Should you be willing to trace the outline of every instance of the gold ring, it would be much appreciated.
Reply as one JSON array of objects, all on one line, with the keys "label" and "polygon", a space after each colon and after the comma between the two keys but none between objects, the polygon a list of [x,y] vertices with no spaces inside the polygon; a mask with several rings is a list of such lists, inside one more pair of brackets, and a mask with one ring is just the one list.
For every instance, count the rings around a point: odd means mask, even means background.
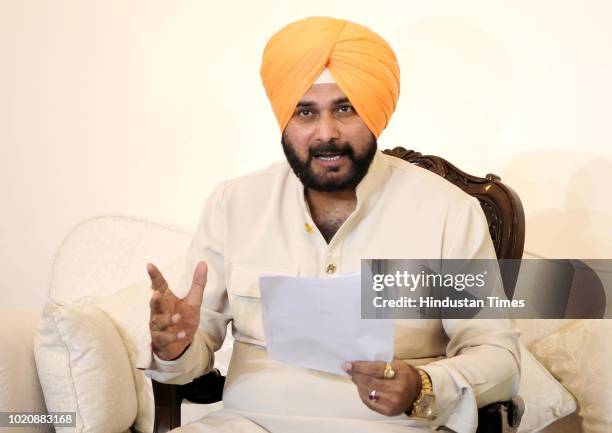
[{"label": "gold ring", "polygon": [[392,379],[394,378],[396,373],[395,372],[392,368],[391,363],[387,362],[384,370],[383,375],[385,379]]}]

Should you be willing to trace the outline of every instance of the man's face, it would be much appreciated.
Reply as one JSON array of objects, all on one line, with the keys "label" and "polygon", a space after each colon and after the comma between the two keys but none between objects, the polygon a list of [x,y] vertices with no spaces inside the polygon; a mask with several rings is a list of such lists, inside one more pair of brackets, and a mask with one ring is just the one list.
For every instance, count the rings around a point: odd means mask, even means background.
[{"label": "man's face", "polygon": [[313,85],[298,103],[295,110],[282,135],[283,149],[290,165],[305,187],[320,191],[337,191],[355,188],[365,175],[374,157],[377,147],[376,139],[356,112],[349,100],[335,83]]}]

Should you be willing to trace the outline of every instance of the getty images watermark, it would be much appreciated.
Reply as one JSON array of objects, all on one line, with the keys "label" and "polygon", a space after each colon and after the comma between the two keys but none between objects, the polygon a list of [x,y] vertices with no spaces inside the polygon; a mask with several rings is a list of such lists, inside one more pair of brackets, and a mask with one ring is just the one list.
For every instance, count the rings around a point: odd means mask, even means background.
[{"label": "getty images watermark", "polygon": [[457,318],[611,318],[612,260],[589,261],[596,264],[575,260],[445,260],[428,260],[364,259],[361,266],[362,318],[425,319]]}]

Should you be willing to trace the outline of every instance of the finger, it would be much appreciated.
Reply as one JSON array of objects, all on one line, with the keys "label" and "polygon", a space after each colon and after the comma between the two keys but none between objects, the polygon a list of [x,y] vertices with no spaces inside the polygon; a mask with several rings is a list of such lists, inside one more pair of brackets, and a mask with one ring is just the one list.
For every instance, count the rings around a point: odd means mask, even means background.
[{"label": "finger", "polygon": [[[375,388],[370,388],[358,387],[358,391],[360,398],[365,405],[371,409],[375,411],[384,415],[391,416],[393,411],[393,407],[388,397],[387,393],[381,391]],[[376,395],[378,396],[378,400],[370,400],[369,396],[372,389],[376,389]]]},{"label": "finger", "polygon": [[204,289],[207,281],[207,272],[208,270],[207,263],[203,261],[200,261],[195,268],[193,276],[192,285],[189,292],[186,297],[187,303],[191,305],[196,307],[200,307],[202,303]]},{"label": "finger", "polygon": [[376,389],[380,391],[384,391],[390,384],[385,379],[381,379],[368,375],[361,373],[355,373],[351,376],[351,380],[359,387],[364,387],[370,389]]},{"label": "finger", "polygon": [[383,378],[384,376],[384,370],[387,362],[379,361],[351,361],[351,367],[350,374],[360,373],[369,375],[374,377]]},{"label": "finger", "polygon": [[147,263],[147,271],[152,282],[152,289],[157,291],[164,292],[168,289],[168,285],[165,279],[157,267],[151,263]]},{"label": "finger", "polygon": [[151,331],[152,343],[154,349],[156,350],[161,349],[168,345],[177,341],[178,339],[176,333],[172,332],[156,331]]},{"label": "finger", "polygon": [[[153,348],[157,350],[162,348],[166,346],[179,340],[184,339],[185,335],[184,330],[178,333],[174,332],[156,331],[151,331],[152,341]],[[182,337],[179,336],[182,335]]]},{"label": "finger", "polygon": [[161,298],[162,298],[162,294],[158,291],[154,291],[153,295],[151,297],[150,303],[151,315],[158,315],[164,313]]},{"label": "finger", "polygon": [[150,324],[151,329],[158,331],[163,331],[169,326],[177,324],[180,321],[181,315],[177,313],[175,314],[159,314],[153,315],[151,319]]},{"label": "finger", "polygon": [[369,400],[368,395],[370,391],[365,389],[366,388],[358,387],[358,394],[363,403],[368,407],[372,409],[374,409],[372,406],[372,402],[373,401]]}]

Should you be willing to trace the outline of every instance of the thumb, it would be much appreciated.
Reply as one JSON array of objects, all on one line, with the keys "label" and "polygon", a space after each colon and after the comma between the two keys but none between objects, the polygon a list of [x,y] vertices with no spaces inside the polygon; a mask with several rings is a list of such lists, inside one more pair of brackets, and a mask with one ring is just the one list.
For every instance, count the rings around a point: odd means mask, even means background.
[{"label": "thumb", "polygon": [[186,301],[191,305],[200,307],[202,303],[204,289],[207,281],[207,272],[208,270],[207,263],[201,260],[196,266],[194,273],[191,287],[186,297]]}]

